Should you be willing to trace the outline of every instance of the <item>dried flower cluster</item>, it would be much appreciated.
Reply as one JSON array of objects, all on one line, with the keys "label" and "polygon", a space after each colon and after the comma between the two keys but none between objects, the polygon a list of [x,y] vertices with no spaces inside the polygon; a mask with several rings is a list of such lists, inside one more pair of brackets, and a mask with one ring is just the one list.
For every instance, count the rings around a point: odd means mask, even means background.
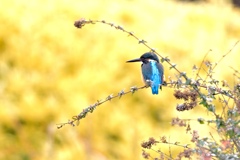
[{"label": "dried flower cluster", "polygon": [[186,121],[187,120],[183,120],[177,117],[178,118],[172,118],[172,124],[171,122],[172,126],[173,126],[177,125],[181,127],[186,127],[187,126]]},{"label": "dried flower cluster", "polygon": [[191,159],[191,155],[194,153],[192,149],[184,149],[184,151],[179,153],[176,159],[176,160],[180,160],[184,157],[185,158]]},{"label": "dried flower cluster", "polygon": [[150,149],[151,147],[157,143],[159,142],[157,141],[152,137],[150,137],[148,141],[144,142],[141,144],[142,148],[145,148]]},{"label": "dried flower cluster", "polygon": [[186,89],[182,91],[180,90],[176,90],[174,94],[174,96],[178,99],[183,99],[185,101],[191,100],[192,101],[196,101],[198,95],[196,91],[192,90],[192,91],[188,89]]},{"label": "dried flower cluster", "polygon": [[194,130],[193,130],[191,142],[196,142],[199,138],[198,131]]},{"label": "dried flower cluster", "polygon": [[194,90],[184,89],[186,90],[181,91],[183,90],[175,90],[174,96],[178,99],[183,99],[184,101],[185,102],[181,104],[177,104],[176,110],[177,109],[179,111],[183,111],[193,109],[196,105],[197,107],[197,101],[198,93]]},{"label": "dried flower cluster", "polygon": [[142,157],[145,159],[149,159],[150,158],[150,154],[148,153],[144,150],[142,150]]}]

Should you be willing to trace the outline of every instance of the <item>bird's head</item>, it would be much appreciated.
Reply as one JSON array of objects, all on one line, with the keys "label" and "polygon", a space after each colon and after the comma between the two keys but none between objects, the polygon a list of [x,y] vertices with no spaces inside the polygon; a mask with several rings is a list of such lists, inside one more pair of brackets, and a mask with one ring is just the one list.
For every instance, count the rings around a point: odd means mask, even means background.
[{"label": "bird's head", "polygon": [[139,62],[148,63],[150,61],[155,61],[159,63],[159,60],[156,54],[151,52],[146,52],[148,53],[144,53],[140,58],[133,59],[126,62]]}]

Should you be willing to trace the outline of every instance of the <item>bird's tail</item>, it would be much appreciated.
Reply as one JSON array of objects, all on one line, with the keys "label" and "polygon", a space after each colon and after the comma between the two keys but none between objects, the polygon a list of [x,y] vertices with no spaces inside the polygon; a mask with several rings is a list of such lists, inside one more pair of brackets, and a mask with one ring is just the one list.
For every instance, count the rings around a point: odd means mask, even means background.
[{"label": "bird's tail", "polygon": [[152,94],[158,94],[159,85],[157,84],[152,84],[151,88],[152,90]]}]

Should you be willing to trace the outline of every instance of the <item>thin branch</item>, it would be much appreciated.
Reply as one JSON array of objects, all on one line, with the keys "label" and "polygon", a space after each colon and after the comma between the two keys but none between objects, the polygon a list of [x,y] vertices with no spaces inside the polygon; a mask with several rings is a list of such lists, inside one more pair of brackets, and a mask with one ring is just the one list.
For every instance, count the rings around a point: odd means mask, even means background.
[{"label": "thin branch", "polygon": [[237,41],[236,42],[228,52],[221,57],[217,63],[216,62],[212,69],[213,71],[217,66],[226,56],[232,52],[232,51],[236,46],[239,42],[239,40]]},{"label": "thin branch", "polygon": [[[160,54],[153,48],[152,48],[146,43],[148,42],[144,40],[139,38],[132,32],[126,30],[122,27],[118,25],[116,25],[113,23],[106,22],[105,20],[87,20],[83,18],[82,19],[75,21],[74,26],[78,28],[82,28],[85,24],[91,24],[100,23],[108,25],[115,28],[115,29],[120,30],[126,33],[130,36],[134,37],[138,42],[139,44],[143,44],[145,46],[149,49],[150,49],[150,51],[155,53],[160,57],[161,57],[163,61],[166,61],[171,67],[169,68],[173,68],[180,74],[182,74],[182,72],[181,72],[177,69],[175,64],[170,63],[170,59],[166,57],[165,59],[161,54]],[[183,75],[183,76],[186,80],[188,79],[186,75]]]},{"label": "thin branch", "polygon": [[170,156],[172,155],[168,155],[163,152],[160,150],[156,150],[151,148],[151,150],[157,153],[163,154],[164,156],[165,157],[169,159],[167,160],[173,160],[175,159]]},{"label": "thin branch", "polygon": [[68,122],[57,124],[57,128],[59,129],[68,124],[69,125],[73,126],[78,125],[80,120],[84,118],[85,118],[88,113],[92,113],[96,108],[102,104],[106,103],[107,101],[111,101],[111,100],[116,98],[120,98],[125,95],[131,93],[132,93],[132,94],[141,89],[147,88],[146,86],[138,87],[134,86],[132,87],[131,87],[129,91],[125,92],[123,91],[125,90],[121,90],[118,94],[115,95],[111,94],[107,96],[104,100],[97,100],[96,103],[93,104],[84,109],[83,110],[82,112],[77,115],[72,117],[72,120],[69,120]]},{"label": "thin branch", "polygon": [[199,73],[202,68],[203,64],[205,60],[208,55],[212,50],[211,49],[207,52],[206,53],[204,56],[204,58],[203,58],[199,68],[198,67],[198,71],[196,75],[195,79],[196,81],[197,77],[200,77],[201,78],[199,74]]}]

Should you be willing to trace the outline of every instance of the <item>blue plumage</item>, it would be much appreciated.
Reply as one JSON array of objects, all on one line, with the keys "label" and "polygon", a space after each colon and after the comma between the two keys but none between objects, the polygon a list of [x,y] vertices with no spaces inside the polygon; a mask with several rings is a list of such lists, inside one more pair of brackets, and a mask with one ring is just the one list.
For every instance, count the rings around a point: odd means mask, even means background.
[{"label": "blue plumage", "polygon": [[160,74],[156,64],[156,62],[152,61],[150,61],[151,66],[152,70],[151,80],[152,82],[151,89],[152,87],[152,94],[158,94],[158,89],[161,84],[160,78]]},{"label": "blue plumage", "polygon": [[163,83],[163,77],[164,71],[163,67],[161,63],[159,63],[159,60],[156,54],[150,52],[146,52],[148,53],[143,54],[140,58],[127,61],[128,62],[136,62],[141,61],[143,62],[141,66],[142,70],[142,73],[144,81],[147,84],[145,85],[150,85],[150,86],[152,90],[152,94],[158,94],[158,89],[162,87],[161,86]]}]

